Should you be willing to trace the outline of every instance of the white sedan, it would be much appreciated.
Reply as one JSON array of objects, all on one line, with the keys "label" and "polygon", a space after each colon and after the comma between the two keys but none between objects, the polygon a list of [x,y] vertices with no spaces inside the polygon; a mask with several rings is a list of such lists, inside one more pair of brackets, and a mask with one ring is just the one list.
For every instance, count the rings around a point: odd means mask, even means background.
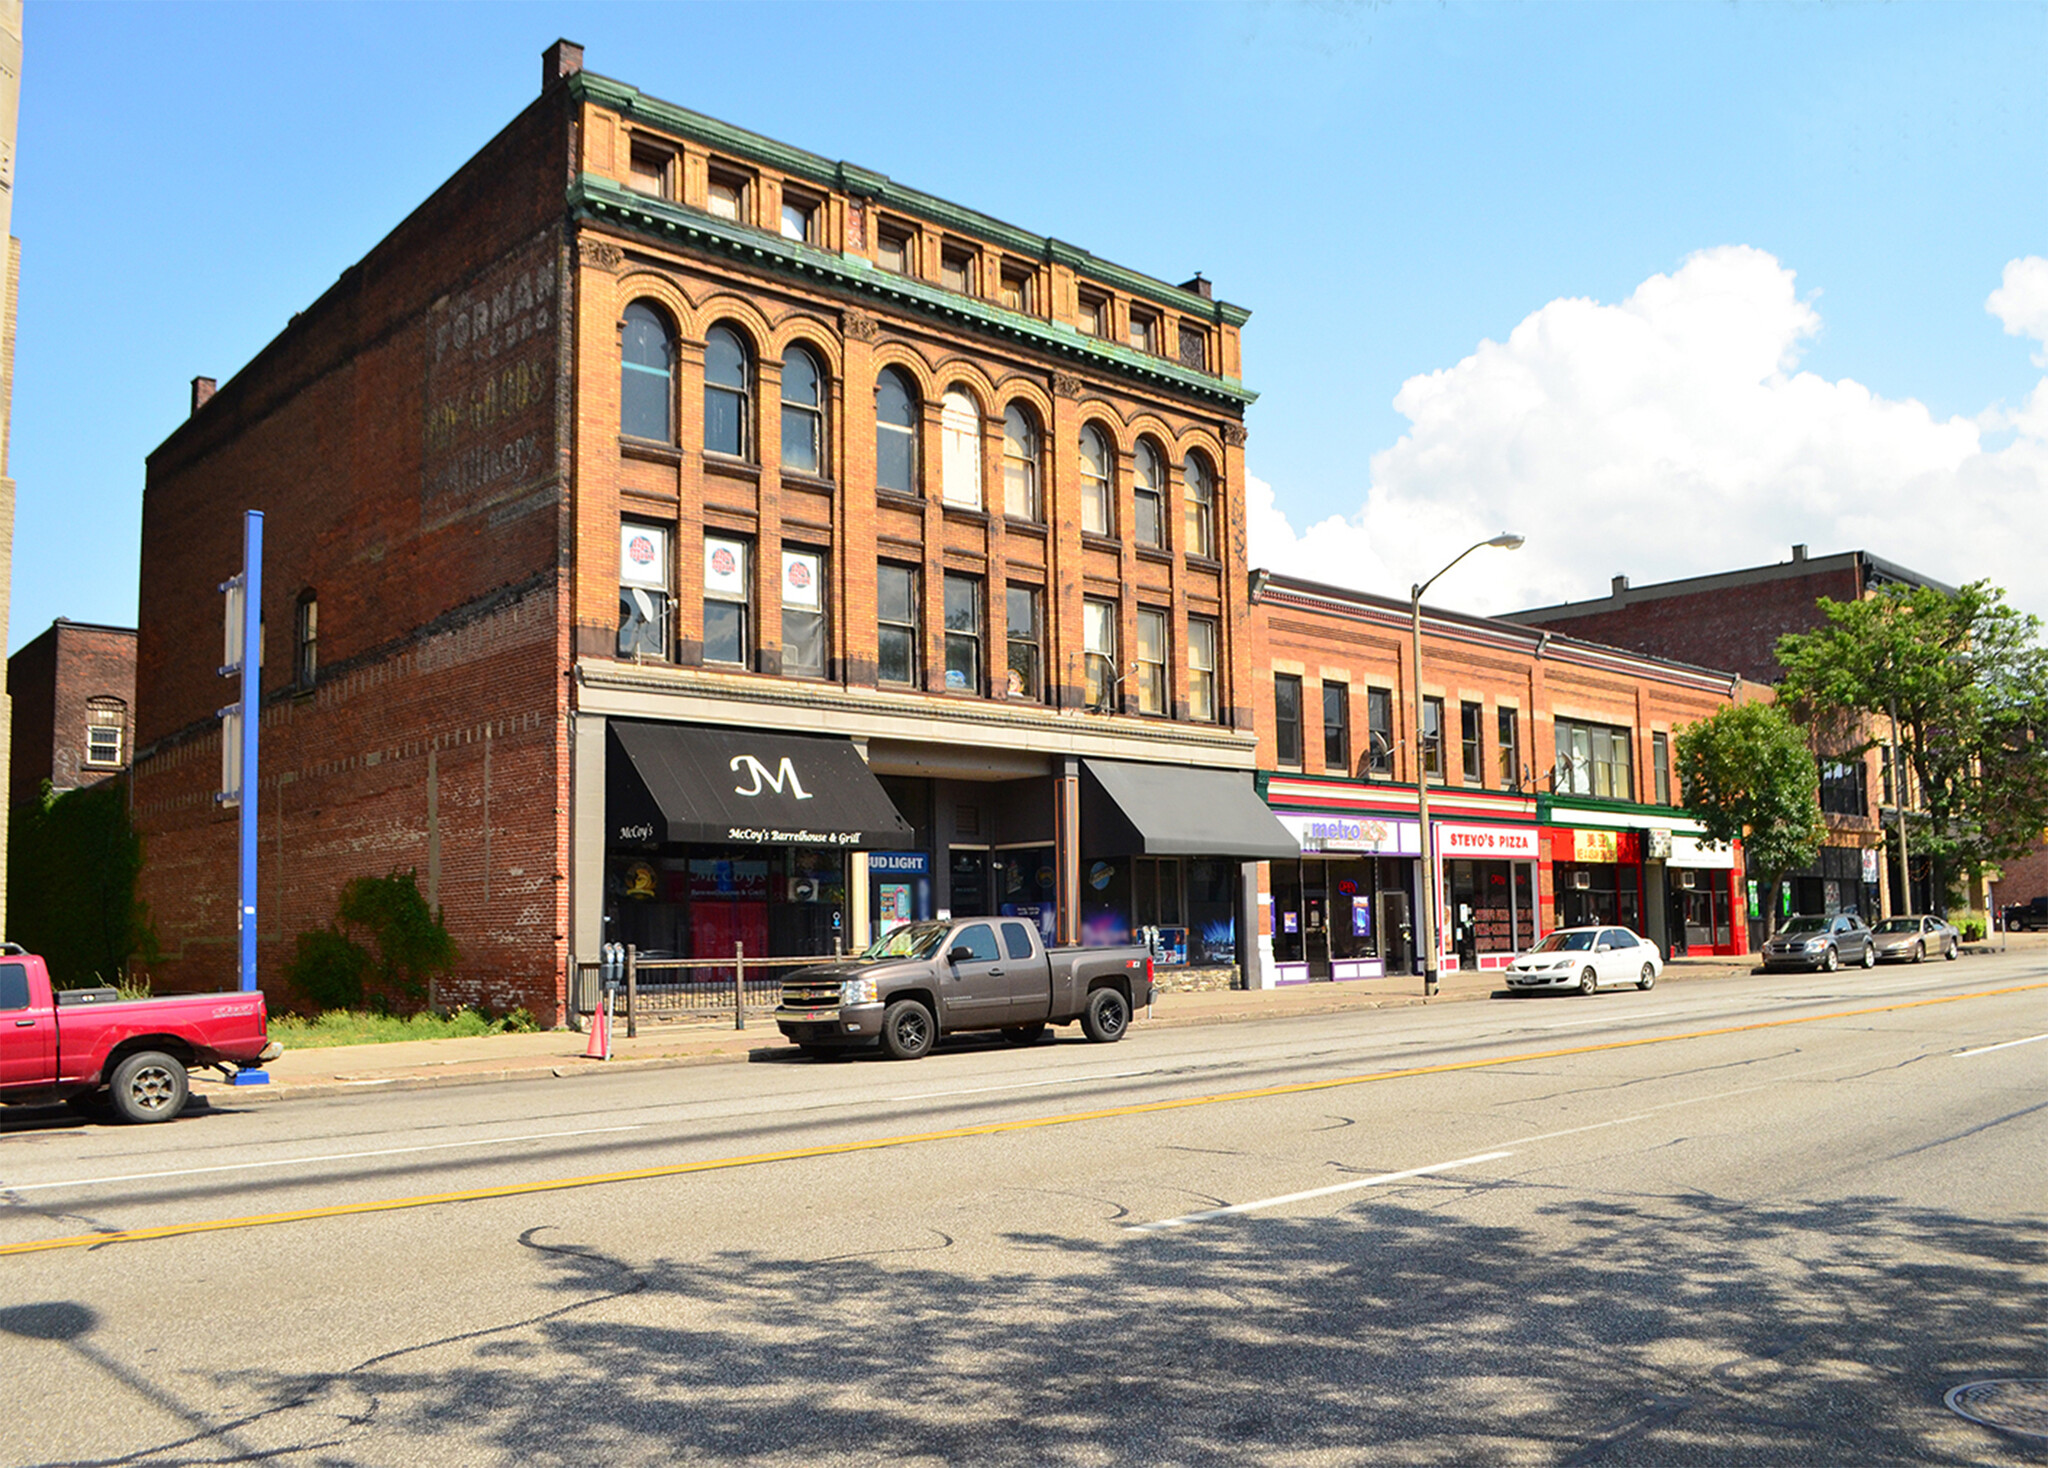
[{"label": "white sedan", "polygon": [[1592,995],[1599,987],[1631,984],[1645,991],[1653,987],[1663,968],[1663,959],[1656,945],[1627,928],[1602,926],[1561,929],[1548,934],[1528,952],[1515,958],[1506,970],[1507,982],[1513,992],[1573,989]]}]

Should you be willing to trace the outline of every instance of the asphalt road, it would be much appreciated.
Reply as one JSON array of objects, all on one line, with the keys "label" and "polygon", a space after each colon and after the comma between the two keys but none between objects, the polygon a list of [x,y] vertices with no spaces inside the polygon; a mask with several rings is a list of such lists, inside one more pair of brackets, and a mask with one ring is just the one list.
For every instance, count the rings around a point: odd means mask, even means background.
[{"label": "asphalt road", "polygon": [[[794,1060],[241,1107],[226,1102],[162,1128],[81,1127],[58,1113],[9,1113],[0,1140],[0,1363],[8,1399],[0,1456],[13,1463],[548,1464],[719,1462],[778,1464],[1907,1464],[2048,1462],[2048,1439],[1992,1430],[1947,1409],[1944,1394],[1975,1382],[2048,1378],[2048,955],[2031,952],[1948,964],[1142,1032],[1119,1045],[953,1046],[918,1064]],[[1985,1412],[2048,1433],[2048,1393],[2015,1386],[1980,1393]]]}]

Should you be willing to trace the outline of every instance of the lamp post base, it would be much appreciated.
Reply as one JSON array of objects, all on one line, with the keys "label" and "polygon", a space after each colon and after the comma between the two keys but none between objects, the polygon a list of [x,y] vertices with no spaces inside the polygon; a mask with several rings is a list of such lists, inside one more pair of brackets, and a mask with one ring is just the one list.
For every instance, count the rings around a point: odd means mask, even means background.
[{"label": "lamp post base", "polygon": [[1427,971],[1424,976],[1424,987],[1423,992],[1426,997],[1435,996],[1438,992],[1438,975],[1433,971]]}]

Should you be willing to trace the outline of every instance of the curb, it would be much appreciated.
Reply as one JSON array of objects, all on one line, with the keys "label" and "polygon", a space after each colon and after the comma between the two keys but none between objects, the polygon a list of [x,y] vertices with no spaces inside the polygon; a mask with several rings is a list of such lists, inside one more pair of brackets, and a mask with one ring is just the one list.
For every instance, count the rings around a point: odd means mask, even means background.
[{"label": "curb", "polygon": [[[666,1055],[623,1057],[601,1062],[581,1057],[547,1056],[530,1065],[502,1066],[436,1075],[405,1074],[279,1084],[263,1087],[235,1087],[221,1081],[193,1076],[192,1094],[209,1099],[232,1097],[236,1103],[271,1105],[302,1099],[317,1099],[510,1082],[548,1081],[588,1075],[655,1071],[716,1064],[756,1063],[796,1051],[781,1046],[779,1036],[765,1037],[765,1044],[708,1041],[702,1049]],[[1235,1012],[1192,1013],[1176,1017],[1134,1015],[1133,1028],[1176,1029],[1366,1011],[1416,1008],[1516,996],[1506,989],[1475,989],[1457,993],[1419,994],[1368,999],[1333,996],[1329,1001],[1273,1010],[1242,1009]],[[1762,971],[1731,967],[1725,971],[1664,976],[1681,981],[1743,976]]]}]

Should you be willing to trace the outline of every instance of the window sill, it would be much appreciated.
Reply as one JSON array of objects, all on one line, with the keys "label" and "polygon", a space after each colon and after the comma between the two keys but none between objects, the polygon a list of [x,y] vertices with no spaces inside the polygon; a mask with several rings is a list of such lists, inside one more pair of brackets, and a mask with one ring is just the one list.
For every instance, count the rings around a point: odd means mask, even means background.
[{"label": "window sill", "polygon": [[813,491],[833,492],[836,488],[835,481],[828,477],[785,469],[780,472],[783,485]]},{"label": "window sill", "polygon": [[1123,543],[1114,537],[1084,530],[1081,535],[1083,547],[1104,550],[1121,555]]},{"label": "window sill", "polygon": [[674,445],[622,435],[618,438],[621,457],[676,466],[683,462],[683,451]]},{"label": "window sill", "polygon": [[1224,566],[1221,560],[1213,556],[1190,553],[1184,557],[1188,568],[1192,570],[1214,571],[1220,573]]},{"label": "window sill", "polygon": [[706,472],[725,477],[744,480],[758,484],[761,474],[759,465],[742,459],[705,451],[700,456],[701,465]]},{"label": "window sill", "polygon": [[926,501],[919,496],[901,491],[877,488],[875,492],[877,503],[922,512],[926,507]]},{"label": "window sill", "polygon": [[941,507],[947,519],[986,526],[990,520],[990,515],[985,509],[949,502],[943,502]]},{"label": "window sill", "polygon": [[1042,540],[1048,537],[1048,527],[1041,521],[1031,520],[1005,515],[1003,522],[1008,533],[1023,535]]},{"label": "window sill", "polygon": [[1174,560],[1173,554],[1169,549],[1141,544],[1136,547],[1136,554],[1141,560],[1170,566]]}]

